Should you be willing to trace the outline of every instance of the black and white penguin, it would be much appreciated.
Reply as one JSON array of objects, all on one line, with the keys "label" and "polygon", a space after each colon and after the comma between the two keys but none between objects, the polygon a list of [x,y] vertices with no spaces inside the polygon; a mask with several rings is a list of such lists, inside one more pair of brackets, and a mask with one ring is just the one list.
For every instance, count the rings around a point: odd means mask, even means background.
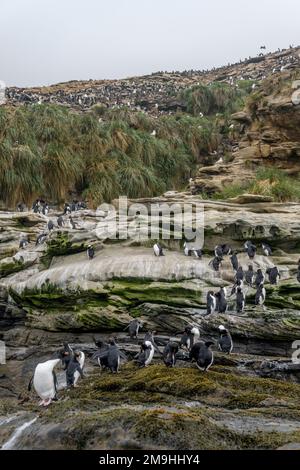
[{"label": "black and white penguin", "polygon": [[61,361],[63,357],[59,357],[55,359],[48,360],[37,365],[33,376],[29,383],[28,388],[29,392],[31,390],[32,384],[37,394],[42,400],[39,404],[41,406],[48,406],[52,401],[57,399],[57,380],[56,375],[54,369]]},{"label": "black and white penguin", "polygon": [[209,291],[207,294],[207,314],[209,315],[215,313],[217,305],[217,301],[213,291]]},{"label": "black and white penguin", "polygon": [[187,256],[192,256],[193,251],[185,241],[183,248],[184,248],[184,255]]},{"label": "black and white penguin", "polygon": [[63,216],[59,216],[57,219],[57,223],[58,227],[63,227],[65,225]]},{"label": "black and white penguin", "polygon": [[108,358],[106,353],[106,355],[102,355],[102,353],[107,352],[108,352],[109,344],[103,341],[96,341],[95,339],[95,344],[99,349],[92,357],[92,359],[97,359],[98,364],[101,369],[105,369],[108,368]]},{"label": "black and white penguin", "polygon": [[266,272],[268,275],[269,280],[270,284],[275,285],[277,285],[279,281],[280,277],[280,273],[277,267],[275,266],[271,268],[268,268],[266,271]]},{"label": "black and white penguin", "polygon": [[222,245],[217,245],[216,247],[215,245],[214,251],[215,257],[217,257],[222,258],[223,256],[223,250]]},{"label": "black and white penguin", "polygon": [[216,298],[216,303],[217,303],[216,307],[218,312],[221,313],[226,313],[228,307],[226,297],[227,297],[226,290],[225,288],[222,288],[215,294]]},{"label": "black and white penguin", "polygon": [[176,355],[177,353],[179,348],[178,343],[170,341],[169,341],[165,347],[163,351],[163,358],[164,362],[167,367],[174,367],[176,363]]},{"label": "black and white penguin", "polygon": [[70,226],[74,231],[76,228],[76,224],[71,216],[70,216],[69,220]]},{"label": "black and white penguin", "polygon": [[[84,368],[85,360],[85,355],[83,351],[77,351],[73,354],[75,355],[78,362],[81,370],[85,369]],[[77,369],[74,374],[74,377],[73,386],[77,387],[76,386],[78,381],[81,375],[79,371]]]},{"label": "black and white penguin", "polygon": [[54,229],[54,224],[52,220],[49,220],[47,225],[49,233],[50,232]]},{"label": "black and white penguin", "polygon": [[154,331],[147,331],[144,336],[144,342],[149,341],[153,344],[155,351],[156,351],[160,354],[162,354],[157,345],[155,341],[154,335],[157,333]]},{"label": "black and white penguin", "polygon": [[25,249],[28,244],[28,239],[24,237],[23,236],[20,240],[19,244],[19,248],[21,249]]},{"label": "black and white penguin", "polygon": [[192,347],[195,342],[197,342],[200,336],[200,332],[198,328],[198,327],[187,326],[185,329],[180,341],[180,346],[185,348],[189,351]]},{"label": "black and white penguin", "polygon": [[270,256],[272,255],[272,251],[271,247],[267,244],[266,243],[262,243],[262,249],[265,256]]},{"label": "black and white penguin", "polygon": [[234,271],[237,271],[239,266],[239,264],[237,254],[235,251],[230,258],[231,264]]},{"label": "black and white penguin", "polygon": [[243,312],[245,307],[245,295],[241,287],[237,287],[236,292],[236,309],[238,313]]},{"label": "black and white penguin", "polygon": [[135,339],[139,336],[138,335],[139,329],[143,327],[143,325],[141,321],[137,319],[135,319],[131,321],[128,326],[128,330],[130,338]]},{"label": "black and white penguin", "polygon": [[232,352],[233,346],[233,342],[230,334],[228,330],[222,325],[218,326],[220,337],[219,335],[218,345],[218,349],[223,352],[229,354]]},{"label": "black and white penguin", "polygon": [[235,282],[242,281],[244,280],[244,272],[242,266],[239,266],[236,272],[235,277]]},{"label": "black and white penguin", "polygon": [[192,251],[194,256],[199,259],[201,259],[203,255],[203,253],[201,249],[193,249]]},{"label": "black and white penguin", "polygon": [[247,253],[249,258],[252,259],[255,257],[256,251],[256,247],[251,241],[247,241],[244,245],[246,253]]},{"label": "black and white penguin", "polygon": [[42,208],[42,212],[44,215],[48,215],[49,211],[49,205],[45,203]]},{"label": "black and white penguin", "polygon": [[154,354],[154,346],[152,342],[147,340],[142,343],[140,353],[138,357],[138,362],[141,367],[145,367],[149,366],[152,361]]},{"label": "black and white penguin", "polygon": [[206,342],[200,341],[196,343],[195,343],[192,348],[190,352],[190,360],[195,360],[197,366],[200,370],[207,371],[209,368],[213,363],[214,358],[212,350],[210,348],[214,343],[210,341]]},{"label": "black and white penguin", "polygon": [[71,208],[69,204],[67,203],[65,203],[64,210],[64,214],[67,215],[71,214]]},{"label": "black and white penguin", "polygon": [[87,252],[87,256],[89,260],[92,260],[94,258],[95,252],[95,251],[92,245],[88,245]]},{"label": "black and white penguin", "polygon": [[263,306],[265,302],[266,296],[266,291],[264,287],[263,283],[257,287],[257,289],[255,297],[255,305],[261,305]]},{"label": "black and white penguin", "polygon": [[233,286],[231,290],[230,296],[228,297],[231,297],[236,294],[237,290],[238,286],[239,287],[242,289],[244,285],[244,282],[241,280],[237,280]]},{"label": "black and white penguin", "polygon": [[232,251],[231,247],[227,244],[223,244],[222,247],[222,251],[224,256],[229,255],[233,252]]},{"label": "black and white penguin", "polygon": [[163,256],[164,256],[163,250],[162,246],[158,243],[155,243],[153,247],[154,255],[158,257]]},{"label": "black and white penguin", "polygon": [[253,266],[249,264],[248,269],[245,274],[245,280],[247,285],[251,287],[252,287],[253,283],[254,273]]},{"label": "black and white penguin", "polygon": [[255,281],[255,286],[258,287],[265,282],[265,276],[262,270],[259,268],[257,271]]},{"label": "black and white penguin", "polygon": [[214,270],[214,271],[218,272],[220,268],[221,264],[223,260],[224,259],[216,256],[214,259],[209,262],[209,264]]},{"label": "black and white penguin", "polygon": [[47,238],[47,234],[43,233],[39,235],[36,240],[36,246],[40,244],[43,244]]},{"label": "black and white penguin", "polygon": [[193,250],[192,250],[187,247],[185,247],[184,250],[184,255],[187,256],[192,256],[193,252]]},{"label": "black and white penguin", "polygon": [[108,347],[95,353],[93,356],[94,359],[97,358],[98,362],[105,358],[105,363],[107,364],[107,368],[113,373],[118,373],[120,365],[121,359],[122,358],[126,360],[127,360],[126,356],[119,350],[117,345],[114,339],[110,339],[108,343]]}]

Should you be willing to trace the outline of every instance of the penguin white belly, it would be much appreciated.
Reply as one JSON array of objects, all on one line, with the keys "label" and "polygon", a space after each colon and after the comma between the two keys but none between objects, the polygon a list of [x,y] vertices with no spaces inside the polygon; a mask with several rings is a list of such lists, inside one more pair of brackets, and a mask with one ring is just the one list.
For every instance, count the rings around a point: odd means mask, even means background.
[{"label": "penguin white belly", "polygon": [[[82,352],[80,352],[80,357],[79,362],[81,369],[83,369],[85,361],[85,354]],[[75,386],[78,381],[80,376],[80,375],[78,371],[75,371],[74,376],[74,384]]]},{"label": "penguin white belly", "polygon": [[149,365],[151,362],[153,358],[154,354],[154,350],[153,346],[150,350],[149,355],[145,362],[145,366]]},{"label": "penguin white belly", "polygon": [[153,248],[154,252],[155,256],[159,257],[158,256],[160,255],[160,251],[159,246],[155,245],[154,246]]},{"label": "penguin white belly", "polygon": [[56,393],[53,374],[53,368],[60,362],[59,358],[54,360],[50,360],[43,363],[38,364],[35,370],[33,382],[34,388],[36,392],[40,397],[40,398],[44,400],[49,399],[53,399]]}]

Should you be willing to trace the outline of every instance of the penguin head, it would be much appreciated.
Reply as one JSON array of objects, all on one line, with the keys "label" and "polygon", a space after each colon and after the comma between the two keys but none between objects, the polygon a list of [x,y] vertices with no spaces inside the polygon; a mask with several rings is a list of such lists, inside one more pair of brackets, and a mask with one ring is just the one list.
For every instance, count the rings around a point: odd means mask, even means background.
[{"label": "penguin head", "polygon": [[221,324],[218,328],[220,332],[225,331],[226,331],[226,328],[222,325]]}]

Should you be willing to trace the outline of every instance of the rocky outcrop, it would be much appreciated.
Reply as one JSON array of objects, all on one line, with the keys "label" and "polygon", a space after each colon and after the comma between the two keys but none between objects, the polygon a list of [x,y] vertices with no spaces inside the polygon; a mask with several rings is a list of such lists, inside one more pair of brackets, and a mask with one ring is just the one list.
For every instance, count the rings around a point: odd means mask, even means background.
[{"label": "rocky outcrop", "polygon": [[[159,198],[128,201],[131,208],[165,203],[178,204],[172,220],[172,233],[181,234],[180,211],[184,204],[204,204],[204,255],[202,259],[183,256],[182,239],[161,240],[165,250],[165,257],[154,258],[151,240],[141,238],[138,229],[148,228],[149,220],[140,214],[129,216],[132,238],[121,240],[126,224],[111,212],[82,210],[71,214],[77,228],[70,228],[66,215],[64,228],[55,227],[43,245],[35,245],[36,236],[45,230],[48,219],[55,220],[57,213],[51,210],[48,216],[36,216],[30,213],[0,213],[2,264],[15,263],[19,269],[3,272],[0,286],[0,338],[6,345],[6,364],[0,366],[0,444],[7,448],[55,449],[148,448],[226,448],[235,449],[258,448],[271,449],[300,442],[298,412],[300,365],[291,361],[293,343],[300,335],[300,284],[295,280],[300,244],[300,204],[283,204],[247,199],[240,204],[220,201],[204,201],[187,193],[170,192]],[[234,275],[229,259],[225,258],[219,273],[215,273],[209,265],[216,243],[228,243],[239,252],[239,261],[245,269],[250,262],[243,251],[243,242],[250,238],[258,245],[258,252],[253,264],[255,269],[278,265],[282,277],[278,286],[267,285],[266,310],[254,306],[254,289],[247,289],[247,305],[244,313],[237,313],[234,297],[230,298],[227,314],[206,315],[206,293],[233,284]],[[27,393],[26,386],[37,363],[49,358],[66,341],[86,354],[86,376],[78,389],[66,393],[64,373],[59,371],[59,401],[45,412],[36,406],[36,397]],[[146,369],[139,369],[133,360],[140,348],[139,344],[146,330],[154,330],[157,344],[161,351],[169,339],[179,341],[181,333],[187,324],[198,325],[202,339],[211,339],[214,343],[215,362],[209,372],[203,375],[189,362],[187,353],[181,349],[175,369],[169,370],[162,364],[160,354],[155,354],[154,365]],[[121,364],[121,374],[99,373],[98,366],[91,360],[96,348],[95,341],[105,341],[112,333],[129,361]],[[233,335],[234,353],[229,356],[217,352],[218,327],[225,324]],[[144,322],[138,340],[130,340],[125,328],[134,317]],[[261,241],[267,241],[274,249],[272,257],[266,258],[259,249]],[[187,221],[190,226],[203,219],[201,213],[194,210]],[[96,247],[94,260],[88,260],[85,251],[90,242]],[[19,250],[19,238],[26,233],[30,244],[23,250]],[[117,221],[118,236],[113,241],[110,237]],[[166,226],[161,224],[160,237],[166,234]]]},{"label": "rocky outcrop", "polygon": [[299,163],[300,147],[300,106],[296,99],[299,95],[300,81],[295,79],[299,76],[299,67],[294,71],[286,71],[263,82],[250,95],[247,108],[243,111],[236,113],[231,116],[232,123],[230,128],[232,151],[229,159],[221,161],[212,166],[200,167],[195,178],[190,183],[190,188],[193,193],[203,192],[209,194],[220,192],[227,186],[238,184],[246,184],[255,177],[256,170],[260,167],[271,167],[286,171],[290,175],[298,176],[300,169]]}]

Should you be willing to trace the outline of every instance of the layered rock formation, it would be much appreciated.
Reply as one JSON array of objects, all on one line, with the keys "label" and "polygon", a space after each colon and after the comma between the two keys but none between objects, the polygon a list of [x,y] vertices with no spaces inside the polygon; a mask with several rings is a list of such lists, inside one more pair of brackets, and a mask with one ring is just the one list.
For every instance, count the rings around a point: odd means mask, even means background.
[{"label": "layered rock formation", "polygon": [[222,191],[226,186],[239,183],[243,184],[254,178],[256,170],[260,167],[271,167],[286,171],[289,175],[298,176],[300,169],[299,165],[300,147],[300,110],[299,99],[300,93],[299,68],[294,71],[285,71],[261,83],[259,87],[250,95],[246,109],[231,116],[230,135],[233,150],[214,165],[210,166],[200,167],[195,178],[190,183],[190,188],[193,193],[203,192],[209,194]]}]

